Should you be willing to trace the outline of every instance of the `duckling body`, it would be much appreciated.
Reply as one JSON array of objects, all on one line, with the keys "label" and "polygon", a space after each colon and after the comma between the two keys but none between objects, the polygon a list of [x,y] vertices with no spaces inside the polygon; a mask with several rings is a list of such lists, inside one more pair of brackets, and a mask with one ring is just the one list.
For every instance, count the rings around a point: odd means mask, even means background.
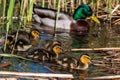
[{"label": "duckling body", "polygon": [[31,45],[29,41],[28,43],[27,41],[23,39],[21,39],[17,40],[17,42],[15,44],[15,50],[18,51],[26,51],[32,47],[32,43]]},{"label": "duckling body", "polygon": [[49,61],[50,59],[50,52],[44,49],[36,48],[34,49],[33,49],[29,51],[28,52],[27,56],[26,57],[33,60],[34,62],[38,62]]},{"label": "duckling body", "polygon": [[86,70],[89,66],[88,62],[89,64],[91,61],[90,62],[90,57],[86,55],[82,55],[82,57],[81,55],[79,60],[74,57],[68,56],[64,56],[62,57],[57,59],[56,62],[60,65],[64,67],[78,70]]},{"label": "duckling body", "polygon": [[41,48],[46,50],[52,53],[50,55],[53,57],[58,58],[60,54],[64,54],[64,52],[61,42],[57,40],[46,40],[42,43]]},{"label": "duckling body", "polygon": [[[29,33],[25,31],[21,31],[21,29],[18,33],[17,41],[15,41],[15,36],[16,38],[17,31],[14,32],[10,34],[7,38],[7,43],[6,43],[8,47],[8,48],[12,50],[13,47],[15,47],[15,50],[18,51],[26,51],[32,47],[33,46],[37,46],[37,40],[36,39],[39,35],[39,34],[40,33],[36,32],[38,34],[35,35],[33,34],[32,36],[32,33]],[[36,44],[33,44],[33,41],[35,43],[36,41]],[[36,35],[37,35],[37,36],[36,37]]]},{"label": "duckling body", "polygon": [[27,53],[26,58],[32,59],[34,62],[54,62],[54,59],[55,61],[57,54],[55,57],[55,54],[51,52],[44,49],[38,48],[34,49],[33,49],[27,52],[28,54]]},{"label": "duckling body", "polygon": [[29,51],[28,52],[27,58],[31,58],[31,59],[35,60],[35,59],[39,61],[47,61],[51,62],[55,60],[55,59],[59,57],[59,55],[64,53],[60,43],[61,42],[54,40],[55,41],[51,40],[45,40],[43,43],[41,48],[36,48]]}]

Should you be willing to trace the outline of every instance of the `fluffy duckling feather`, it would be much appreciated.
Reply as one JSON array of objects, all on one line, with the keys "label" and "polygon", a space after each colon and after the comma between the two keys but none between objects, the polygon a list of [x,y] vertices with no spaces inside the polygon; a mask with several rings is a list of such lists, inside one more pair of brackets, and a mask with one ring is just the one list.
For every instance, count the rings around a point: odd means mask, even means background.
[{"label": "fluffy duckling feather", "polygon": [[55,61],[60,65],[64,67],[78,70],[85,70],[89,67],[89,63],[91,63],[90,59],[91,61],[91,58],[90,57],[86,55],[81,55],[83,56],[80,56],[79,60],[74,57],[68,56],[64,56],[60,58],[59,58]]}]

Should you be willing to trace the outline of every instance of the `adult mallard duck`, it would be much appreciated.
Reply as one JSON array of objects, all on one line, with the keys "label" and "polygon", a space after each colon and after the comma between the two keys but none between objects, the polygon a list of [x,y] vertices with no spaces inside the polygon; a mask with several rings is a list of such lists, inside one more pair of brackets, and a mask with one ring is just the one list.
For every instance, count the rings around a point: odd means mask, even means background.
[{"label": "adult mallard duck", "polygon": [[38,42],[35,40],[39,37],[40,33],[38,30],[34,29],[33,28],[30,32],[30,33],[25,31],[19,30],[18,32],[18,36],[16,42],[15,40],[15,36],[16,38],[17,31],[14,32],[8,35],[6,44],[7,46],[7,48],[12,49],[14,45],[16,51],[25,51],[32,47],[33,45],[34,47],[37,46]]},{"label": "adult mallard duck", "polygon": [[[67,15],[69,14],[62,13],[62,12],[58,14],[58,21],[54,21],[56,20],[57,11],[52,9],[37,7],[39,6],[34,6],[34,13],[33,17],[35,21],[43,25],[44,25],[44,31],[46,31],[48,33],[55,33],[53,32],[57,33],[59,32],[60,33],[67,33],[73,36],[74,38],[84,36],[88,34],[89,30],[89,23],[88,25],[87,21],[85,21],[86,18],[92,16],[91,18],[98,23],[99,23],[99,20],[94,16],[91,14],[93,13],[91,7],[89,5],[85,4],[81,4],[75,11],[73,15],[74,16]],[[57,29],[55,32],[54,29],[55,25],[57,25]],[[49,27],[51,28],[48,28]]]},{"label": "adult mallard duck", "polygon": [[59,41],[53,40],[55,41],[51,40],[45,40],[43,43],[41,48],[35,48],[28,51],[27,58],[30,58],[34,60],[35,61],[52,61],[59,57],[59,55],[64,53],[64,52],[61,45]]},{"label": "adult mallard duck", "polygon": [[91,58],[87,55],[81,55],[79,59],[75,59],[77,58],[70,56],[66,55],[68,56],[63,56],[59,58],[56,60],[57,64],[58,64],[64,67],[78,70],[85,70],[89,67],[89,63],[91,63]]}]

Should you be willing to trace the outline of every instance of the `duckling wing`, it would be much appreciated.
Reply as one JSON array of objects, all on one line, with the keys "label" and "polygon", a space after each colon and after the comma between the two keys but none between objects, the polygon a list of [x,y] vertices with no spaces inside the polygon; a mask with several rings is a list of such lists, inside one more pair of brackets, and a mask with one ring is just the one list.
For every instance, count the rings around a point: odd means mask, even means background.
[{"label": "duckling wing", "polygon": [[[24,31],[19,31],[18,33],[17,40],[22,40],[22,39],[30,43],[30,36],[28,32]],[[17,31],[14,32],[10,34],[13,35],[15,39],[17,32]]]},{"label": "duckling wing", "polygon": [[75,58],[67,56],[64,56],[62,57],[58,59],[57,58],[57,63],[62,66],[70,68],[76,68],[78,64],[77,65],[78,62]]},{"label": "duckling wing", "polygon": [[15,49],[18,51],[26,51],[32,47],[32,46],[29,41],[28,43],[27,41],[23,39],[21,39],[17,40],[17,42],[15,44]]},{"label": "duckling wing", "polygon": [[86,70],[88,68],[89,64],[88,63],[84,64],[80,62],[76,68],[72,68],[75,69],[82,70]]},{"label": "duckling wing", "polygon": [[49,60],[49,53],[45,50],[40,48],[37,48],[33,49],[27,52],[29,53],[25,56],[30,59],[31,59],[36,62],[47,61]]}]

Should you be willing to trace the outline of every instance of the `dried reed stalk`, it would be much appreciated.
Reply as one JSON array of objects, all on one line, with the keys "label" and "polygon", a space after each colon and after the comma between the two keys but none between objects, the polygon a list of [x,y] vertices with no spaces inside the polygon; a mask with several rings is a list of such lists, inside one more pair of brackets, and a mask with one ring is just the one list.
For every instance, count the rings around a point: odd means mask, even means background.
[{"label": "dried reed stalk", "polygon": [[0,80],[19,80],[16,78],[0,78]]},{"label": "dried reed stalk", "polygon": [[109,48],[78,48],[80,49],[76,48],[70,50],[72,51],[89,51],[102,50],[120,50],[120,47],[113,47]]},{"label": "dried reed stalk", "polygon": [[112,76],[107,76],[95,77],[89,77],[84,79],[87,80],[98,80],[98,79],[100,80],[104,80],[108,79],[106,80],[111,79],[109,80],[114,79],[120,79],[120,75],[110,75]]},{"label": "dried reed stalk", "polygon": [[2,75],[6,76],[4,75],[9,76],[7,75],[12,76],[19,76],[28,77],[26,76],[33,77],[47,77],[50,78],[48,77],[61,78],[65,78],[72,79],[73,77],[73,75],[71,74],[60,74],[46,73],[30,73],[26,72],[28,73],[24,72],[10,72],[4,71],[0,71],[0,75]]}]

